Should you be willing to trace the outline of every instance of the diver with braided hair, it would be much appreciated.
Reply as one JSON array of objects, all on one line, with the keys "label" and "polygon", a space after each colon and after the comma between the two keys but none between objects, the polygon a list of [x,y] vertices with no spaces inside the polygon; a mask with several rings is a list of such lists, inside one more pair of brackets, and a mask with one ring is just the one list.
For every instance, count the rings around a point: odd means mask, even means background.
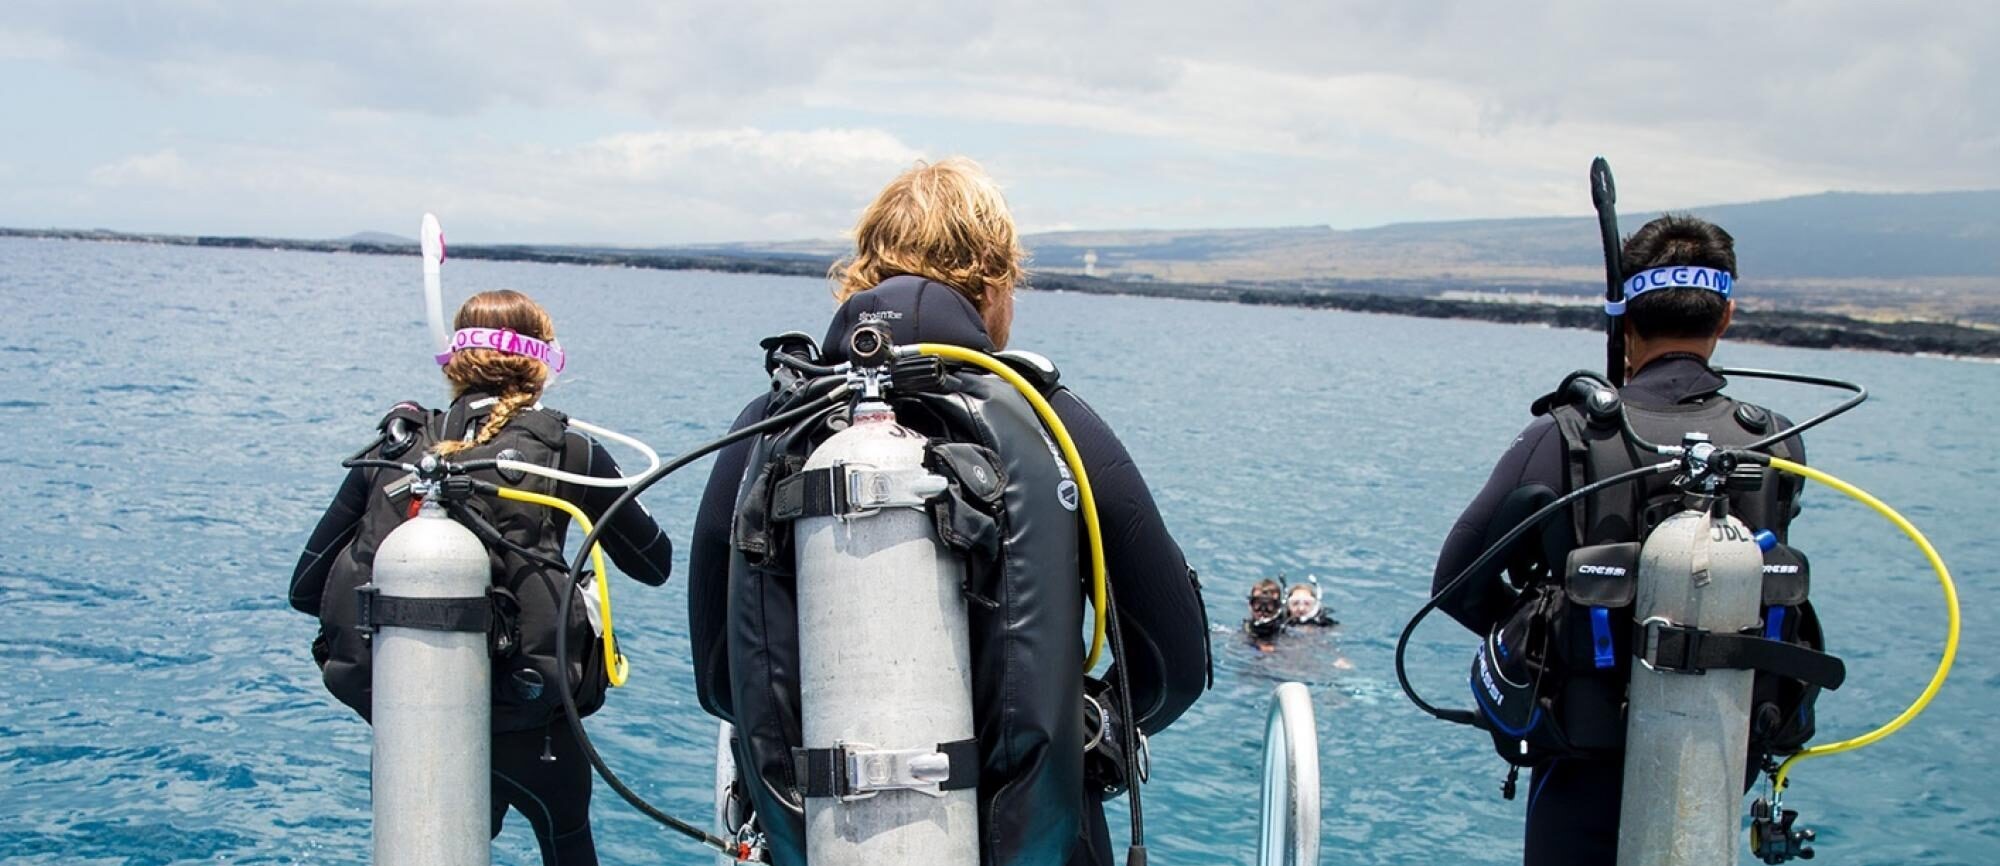
[{"label": "diver with braided hair", "polygon": [[[493,586],[514,610],[520,636],[513,649],[493,659],[492,833],[497,836],[509,806],[528,818],[547,866],[591,866],[597,862],[589,819],[592,770],[564,717],[555,687],[556,587],[568,578],[560,567],[569,517],[559,510],[477,494],[466,505],[505,541],[490,545]],[[563,362],[549,314],[526,295],[513,291],[490,291],[471,296],[455,314],[459,348],[438,357],[454,397],[447,410],[430,410],[410,402],[397,404],[380,423],[378,439],[361,457],[414,462],[426,451],[460,461],[501,458],[534,463],[580,475],[617,478],[620,470],[601,444],[568,426],[567,418],[539,403],[548,381]],[[387,469],[353,468],[312,533],[291,580],[290,604],[321,619],[312,651],[329,691],[367,720],[371,707],[371,645],[357,626],[356,588],[370,582],[375,551],[389,533],[415,512],[407,474]],[[603,545],[620,571],[649,586],[662,585],[670,575],[672,544],[644,508],[622,508],[605,529]],[[586,592],[565,625],[578,707],[586,715],[601,706],[606,691],[601,642],[593,639],[592,595]],[[620,494],[618,488],[582,486],[503,469],[470,471],[472,478],[570,500],[595,518]]]}]

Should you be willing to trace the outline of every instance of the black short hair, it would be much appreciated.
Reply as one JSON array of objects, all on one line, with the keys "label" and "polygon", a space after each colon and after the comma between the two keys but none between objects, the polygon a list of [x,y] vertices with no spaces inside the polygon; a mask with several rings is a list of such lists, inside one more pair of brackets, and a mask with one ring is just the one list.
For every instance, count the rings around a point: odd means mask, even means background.
[{"label": "black short hair", "polygon": [[[1690,215],[1669,213],[1651,221],[1625,240],[1621,254],[1621,273],[1627,277],[1652,268],[1671,266],[1693,266],[1720,269],[1735,279],[1737,272],[1732,236],[1718,226]],[[1640,336],[1648,338],[1700,338],[1713,335],[1722,323],[1728,299],[1707,289],[1677,288],[1649,292],[1629,301],[1625,317]]]}]

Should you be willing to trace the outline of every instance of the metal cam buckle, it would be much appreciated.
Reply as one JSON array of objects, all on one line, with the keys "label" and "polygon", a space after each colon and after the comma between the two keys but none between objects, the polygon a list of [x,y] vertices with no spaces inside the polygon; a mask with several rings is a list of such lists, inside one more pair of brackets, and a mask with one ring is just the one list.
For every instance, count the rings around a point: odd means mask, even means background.
[{"label": "metal cam buckle", "polygon": [[845,508],[841,509],[836,492],[836,512],[845,518],[866,516],[888,508],[923,508],[927,502],[943,493],[947,486],[945,479],[922,468],[883,470],[849,464],[837,464],[842,470],[835,481],[835,489],[846,494]]},{"label": "metal cam buckle", "polygon": [[[1700,675],[1706,672],[1694,664],[1699,648],[1700,630],[1678,625],[1663,617],[1648,617],[1640,623],[1643,632],[1638,660],[1649,670],[1658,672]],[[1659,659],[1663,633],[1672,630],[1680,638],[1678,658],[1669,660]]]},{"label": "metal cam buckle", "polygon": [[1666,672],[1655,662],[1659,649],[1660,635],[1663,628],[1673,625],[1667,618],[1655,616],[1646,619],[1641,622],[1643,633],[1642,645],[1638,660],[1649,670]]},{"label": "metal cam buckle", "polygon": [[866,744],[840,741],[834,745],[844,770],[843,791],[837,798],[847,802],[870,798],[884,790],[909,790],[935,797],[945,796],[939,786],[950,777],[950,761],[947,755],[934,749],[883,750]]}]

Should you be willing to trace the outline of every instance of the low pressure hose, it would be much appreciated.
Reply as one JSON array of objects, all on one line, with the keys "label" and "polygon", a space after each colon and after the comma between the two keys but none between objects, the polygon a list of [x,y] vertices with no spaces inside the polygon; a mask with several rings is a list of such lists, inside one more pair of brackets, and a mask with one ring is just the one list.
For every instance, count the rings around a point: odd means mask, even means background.
[{"label": "low pressure hose", "polygon": [[645,470],[628,476],[604,477],[581,475],[523,461],[507,459],[493,460],[495,468],[532,474],[563,482],[590,487],[617,488],[629,487],[659,467],[661,462],[656,451],[638,439],[573,418],[567,423],[586,433],[615,441],[641,453],[646,459],[648,464]]},{"label": "low pressure hose", "polygon": [[1927,685],[1916,699],[1894,719],[1867,733],[1850,739],[1809,748],[1790,756],[1779,766],[1772,779],[1775,789],[1781,793],[1787,785],[1792,767],[1802,760],[1855,750],[1879,741],[1897,732],[1923,712],[1944,685],[1956,656],[1961,634],[1961,618],[1957,591],[1946,564],[1922,532],[1894,509],[1860,488],[1822,471],[1798,463],[1753,452],[1743,454],[1745,460],[1766,464],[1775,469],[1825,484],[1863,503],[1897,527],[1917,545],[1935,572],[1941,586],[1948,613],[1946,638],[1941,658]]},{"label": "low pressure hose", "polygon": [[914,348],[917,353],[970,364],[992,373],[1016,388],[1031,405],[1055,439],[1079,489],[1080,503],[1091,553],[1091,584],[1089,596],[1093,610],[1090,647],[1084,663],[1085,672],[1094,668],[1101,656],[1106,636],[1106,565],[1101,530],[1093,492],[1080,456],[1064,424],[1044,397],[1025,378],[1001,361],[982,352],[945,344],[919,343]]},{"label": "low pressure hose", "polygon": [[[618,647],[615,639],[608,573],[605,569],[601,545],[593,541],[589,550],[592,566],[595,572],[596,589],[602,616],[602,640],[607,661],[605,673],[607,680],[612,687],[624,687],[629,677],[629,663]],[[499,487],[495,491],[501,498],[554,508],[565,512],[587,536],[595,527],[589,517],[576,505],[560,498],[513,488]]]}]

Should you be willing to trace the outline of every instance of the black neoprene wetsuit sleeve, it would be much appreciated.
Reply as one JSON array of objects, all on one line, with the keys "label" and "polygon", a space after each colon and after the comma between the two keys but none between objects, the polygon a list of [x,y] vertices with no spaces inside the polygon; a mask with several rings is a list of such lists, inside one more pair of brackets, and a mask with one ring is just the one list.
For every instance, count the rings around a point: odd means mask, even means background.
[{"label": "black neoprene wetsuit sleeve", "polygon": [[[635,501],[615,513],[601,534],[602,544],[618,569],[634,579],[651,586],[663,585],[671,574],[673,550],[671,540],[641,503]],[[615,478],[621,475],[618,465],[601,443],[571,430],[565,448],[574,447],[581,441],[589,444],[583,474],[595,477]],[[567,495],[580,497],[571,499],[596,520],[623,493],[624,488],[565,485]]]},{"label": "black neoprene wetsuit sleeve", "polygon": [[[1485,484],[1455,522],[1440,551],[1434,571],[1431,591],[1436,594],[1478,557],[1492,540],[1512,526],[1499,526],[1503,504],[1515,491],[1538,486],[1558,495],[1564,490],[1563,439],[1552,417],[1543,416],[1529,424],[1500,459]],[[1497,556],[1487,567],[1469,577],[1440,604],[1438,609],[1477,634],[1486,634],[1511,608],[1516,594],[1501,575],[1511,556]],[[1513,545],[1538,544],[1539,534],[1529,532]],[[1519,519],[1526,514],[1508,514],[1506,519]]]},{"label": "black neoprene wetsuit sleeve", "polygon": [[1059,389],[1048,400],[1072,436],[1092,486],[1104,542],[1108,576],[1116,598],[1126,657],[1116,661],[1129,671],[1139,727],[1149,733],[1157,733],[1178,718],[1205,690],[1210,673],[1207,612],[1182,550],[1170,534],[1145,481],[1124,446],[1105,422],[1086,404],[1067,389]]},{"label": "black neoprene wetsuit sleeve", "polygon": [[[737,493],[755,439],[736,442],[718,452],[702,495],[693,528],[689,550],[688,598],[690,642],[699,700],[706,711],[721,718],[732,718],[721,703],[729,700],[725,687],[722,694],[714,694],[709,685],[725,685],[710,678],[711,668],[727,663],[724,643],[732,523]],[[761,419],[766,398],[760,397],[751,401],[729,427],[732,432]]]},{"label": "black neoprene wetsuit sleeve", "polygon": [[357,468],[349,470],[335,496],[313,530],[297,563],[289,586],[289,602],[293,608],[309,615],[319,616],[322,591],[337,553],[350,541],[360,525],[367,501],[368,478],[366,470]]}]

